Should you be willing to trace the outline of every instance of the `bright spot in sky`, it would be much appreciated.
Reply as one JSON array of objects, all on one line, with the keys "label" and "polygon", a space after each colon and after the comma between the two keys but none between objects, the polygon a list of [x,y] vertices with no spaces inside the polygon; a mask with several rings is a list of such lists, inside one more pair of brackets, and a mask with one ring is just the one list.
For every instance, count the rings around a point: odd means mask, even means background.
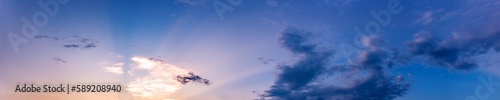
[{"label": "bright spot in sky", "polygon": [[128,84],[127,89],[133,96],[148,97],[152,97],[164,95],[172,93],[176,91],[181,88],[182,84],[177,81],[174,76],[188,73],[189,71],[178,67],[175,65],[164,63],[160,61],[151,60],[151,58],[139,57],[134,57],[130,59],[134,62],[133,70],[128,73],[132,73],[137,70],[146,70],[148,74],[142,78],[138,78]]},{"label": "bright spot in sky", "polygon": [[[139,78],[137,78],[132,81],[127,85],[127,89],[129,93],[133,96],[153,98],[154,97],[161,97],[173,93],[182,88],[182,84],[175,79],[176,75],[181,75],[189,73],[189,71],[181,68],[175,65],[165,63],[160,60],[152,58],[142,57],[135,56],[131,58],[132,62],[131,66],[132,66],[131,70],[127,72],[131,77],[136,75],[133,73],[137,73],[145,71],[146,75],[142,76],[135,76]],[[123,69],[124,63],[116,63],[109,66],[105,66],[104,69],[108,72],[122,75],[124,73]],[[172,99],[165,99],[168,100],[174,100]]]}]

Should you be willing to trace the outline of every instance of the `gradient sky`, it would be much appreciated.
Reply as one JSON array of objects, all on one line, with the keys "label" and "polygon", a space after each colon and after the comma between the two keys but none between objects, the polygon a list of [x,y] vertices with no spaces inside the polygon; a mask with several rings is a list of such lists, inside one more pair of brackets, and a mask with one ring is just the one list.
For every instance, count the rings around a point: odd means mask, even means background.
[{"label": "gradient sky", "polygon": [[[53,1],[58,0],[0,0],[0,100],[24,100],[28,99],[45,100],[85,100],[102,98],[102,100],[166,100],[170,99],[181,100],[239,100],[258,99],[260,94],[265,94],[278,79],[283,70],[277,67],[284,64],[291,64],[299,59],[278,41],[286,29],[295,28],[311,33],[310,42],[317,44],[319,49],[336,51],[329,62],[335,64],[345,64],[361,50],[358,33],[353,28],[358,27],[364,31],[367,23],[378,20],[369,13],[388,9],[386,5],[393,0],[371,1],[363,0],[243,0],[238,4],[231,4],[224,0],[71,0],[66,4],[59,2],[59,9],[55,16],[48,16],[47,24],[37,27],[38,31],[37,36],[46,36],[51,38],[26,38],[27,43],[19,45],[16,52],[9,37],[10,33],[22,36],[23,16],[32,22],[34,14],[45,11],[36,2]],[[473,37],[476,32],[498,32],[500,27],[500,0],[443,0],[439,1],[425,0],[394,0],[400,2],[401,13],[392,14],[388,25],[380,28],[380,32],[366,35],[379,37],[386,41],[387,47],[394,48],[405,54],[409,51],[406,45],[418,33],[426,32],[445,39],[460,33]],[[471,70],[458,70],[437,65],[428,64],[423,60],[417,60],[391,68],[387,73],[403,75],[411,85],[407,93],[394,100],[464,100],[469,96],[474,96],[476,87],[482,84],[477,78],[492,75],[494,81],[500,79],[500,69],[497,65],[500,56],[492,49],[489,53],[473,56],[471,60],[478,62],[479,67]],[[183,70],[178,72],[191,71],[211,81],[211,85],[195,84],[179,85],[179,89],[174,92],[147,97],[136,96],[126,91],[119,93],[77,93],[73,94],[31,93],[14,93],[15,84],[31,83],[42,84],[46,82],[54,84],[86,82],[99,84],[104,83],[118,83],[125,86],[139,78],[147,77],[152,71],[139,69],[137,65],[142,63],[132,61],[134,57],[161,59],[165,63]],[[234,10],[218,15],[214,2],[220,2]],[[73,48],[63,46],[69,44],[84,45],[90,43],[79,40],[88,39],[97,47],[85,48]],[[115,74],[104,69],[118,63],[124,63],[119,67],[123,74]],[[500,99],[500,92],[494,90],[486,100]],[[130,76],[129,71],[138,71]],[[333,84],[342,82],[332,80]],[[493,44],[499,46],[499,41]],[[494,36],[493,40],[500,40]]]}]

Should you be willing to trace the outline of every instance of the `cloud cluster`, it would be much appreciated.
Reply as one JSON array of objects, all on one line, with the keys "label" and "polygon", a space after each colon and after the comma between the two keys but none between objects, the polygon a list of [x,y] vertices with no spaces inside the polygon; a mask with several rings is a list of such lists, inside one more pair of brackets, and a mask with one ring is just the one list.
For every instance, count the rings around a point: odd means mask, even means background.
[{"label": "cloud cluster", "polygon": [[457,32],[453,33],[451,37],[440,39],[436,37],[430,32],[422,32],[415,34],[414,38],[410,42],[406,43],[410,53],[417,56],[422,56],[426,61],[424,62],[429,62],[432,64],[446,67],[459,70],[470,70],[478,68],[478,64],[472,57],[488,53],[488,51],[493,50],[496,52],[500,51],[500,31],[496,31],[492,32],[485,32],[465,33],[461,33]]},{"label": "cloud cluster", "polygon": [[[403,95],[408,91],[410,85],[404,81],[404,78],[400,75],[394,76],[387,72],[388,67],[392,61],[391,57],[387,56],[388,52],[383,47],[384,43],[379,37],[366,37],[363,40],[366,49],[359,53],[359,57],[351,63],[347,65],[332,65],[329,61],[333,56],[333,51],[323,50],[319,50],[317,44],[308,43],[311,33],[293,28],[286,28],[281,34],[279,41],[283,47],[300,58],[298,60],[290,64],[283,64],[277,65],[281,72],[278,74],[278,78],[268,91],[267,89],[265,93],[260,95],[262,99],[283,100],[331,100],[335,99],[350,100],[368,99],[381,100],[390,100]],[[332,77],[336,74],[342,74],[346,76],[334,81],[351,81],[351,83],[340,86],[341,85],[333,85],[322,82],[324,76]],[[347,77],[355,77],[355,79],[349,78]],[[356,73],[354,74],[347,74],[349,73]]]},{"label": "cloud cluster", "polygon": [[[261,99],[282,100],[320,100],[324,99],[359,100],[367,99],[372,100],[391,100],[406,94],[410,87],[410,83],[406,82],[403,75],[393,74],[390,71],[395,64],[404,64],[411,60],[415,60],[423,58],[424,62],[417,62],[430,65],[439,66],[456,70],[466,71],[478,68],[479,64],[476,57],[490,53],[500,51],[500,31],[496,21],[489,24],[478,24],[486,27],[481,29],[470,28],[466,28],[458,32],[453,32],[450,36],[443,38],[439,38],[430,32],[423,31],[414,35],[413,39],[409,40],[406,44],[408,51],[405,55],[401,55],[396,50],[387,48],[384,40],[376,36],[363,37],[361,40],[363,47],[357,52],[357,56],[347,64],[341,65],[332,64],[329,59],[331,59],[334,52],[320,49],[317,44],[309,43],[309,32],[293,28],[289,28],[281,32],[281,37],[278,39],[282,47],[298,57],[297,60],[291,63],[285,63],[278,65],[280,72],[274,84],[262,94],[260,94]],[[331,80],[335,77],[334,81],[324,81]],[[329,82],[335,84],[326,84]]]},{"label": "cloud cluster", "polygon": [[[446,30],[451,27],[454,32],[447,36],[443,37],[438,36],[435,34],[444,35],[441,33],[426,31],[422,31],[415,34],[413,38],[406,45],[412,58],[423,58],[423,63],[430,65],[443,67],[463,71],[467,71],[479,68],[481,65],[476,57],[490,53],[500,51],[500,20],[497,18],[500,17],[498,2],[498,0],[470,0],[472,1],[459,2],[464,4],[455,9],[439,9],[428,11],[426,11],[418,21],[424,24],[428,22],[438,26],[439,30]],[[433,23],[433,21],[446,21],[446,24],[440,23]]]}]

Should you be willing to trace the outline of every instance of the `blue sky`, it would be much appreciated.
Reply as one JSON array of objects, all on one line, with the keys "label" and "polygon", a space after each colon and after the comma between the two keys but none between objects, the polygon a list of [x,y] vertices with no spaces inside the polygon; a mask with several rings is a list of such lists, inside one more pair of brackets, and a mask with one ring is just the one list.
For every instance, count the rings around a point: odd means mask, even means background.
[{"label": "blue sky", "polygon": [[[498,84],[489,90],[483,89],[479,93],[490,93],[490,96],[482,97],[475,96],[477,87],[482,86],[481,79],[487,79],[491,75],[494,83],[500,78],[500,69],[496,65],[499,59],[500,41],[500,0],[451,0],[437,1],[403,0],[364,1],[360,0],[126,0],[65,0],[6,0],[1,0],[0,8],[0,99],[58,99],[90,98],[144,100],[156,99],[161,100],[206,100],[287,99],[364,99],[425,100],[465,100],[469,97],[491,100],[500,97]],[[176,87],[175,91],[166,91],[162,89],[155,89],[136,92],[132,90],[111,95],[102,94],[94,95],[62,95],[58,94],[28,95],[5,90],[13,89],[15,85],[24,82],[41,84],[45,82],[53,83],[64,82],[116,82],[133,89],[132,84],[150,79],[154,77],[169,81],[160,84]],[[158,70],[177,75],[192,72],[212,82],[210,85],[169,83],[170,76],[155,74]],[[162,60],[160,67],[147,68],[141,67],[143,58],[154,58]],[[37,2],[58,4],[58,11],[51,15]],[[38,31],[31,37],[23,31],[26,25],[23,18],[31,22]],[[38,14],[46,14],[44,25],[42,17],[34,17]],[[154,93],[151,97],[133,93]],[[381,88],[376,86],[381,85],[389,87],[393,85],[398,88]],[[370,85],[372,80],[381,82]],[[381,13],[390,15],[390,20]],[[400,55],[390,51],[395,49]],[[406,56],[409,61],[401,61]],[[319,91],[329,91],[324,93],[315,93]],[[363,33],[357,32],[356,28],[360,29]],[[16,38],[26,42],[20,43]],[[376,91],[381,93],[372,93],[368,91]],[[348,71],[336,69],[344,68]]]}]

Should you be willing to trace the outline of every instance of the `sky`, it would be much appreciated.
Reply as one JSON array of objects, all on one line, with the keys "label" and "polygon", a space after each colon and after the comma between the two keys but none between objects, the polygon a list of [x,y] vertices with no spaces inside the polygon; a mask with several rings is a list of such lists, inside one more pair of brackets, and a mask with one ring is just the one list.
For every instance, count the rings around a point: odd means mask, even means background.
[{"label": "sky", "polygon": [[[497,63],[500,59],[500,0],[443,0],[439,1],[413,0],[383,0],[379,1],[359,0],[0,0],[0,100],[89,100],[276,100],[493,100],[500,97],[500,68]],[[123,88],[121,92],[101,93],[30,93],[14,92],[17,84],[56,84],[119,85]]]}]

